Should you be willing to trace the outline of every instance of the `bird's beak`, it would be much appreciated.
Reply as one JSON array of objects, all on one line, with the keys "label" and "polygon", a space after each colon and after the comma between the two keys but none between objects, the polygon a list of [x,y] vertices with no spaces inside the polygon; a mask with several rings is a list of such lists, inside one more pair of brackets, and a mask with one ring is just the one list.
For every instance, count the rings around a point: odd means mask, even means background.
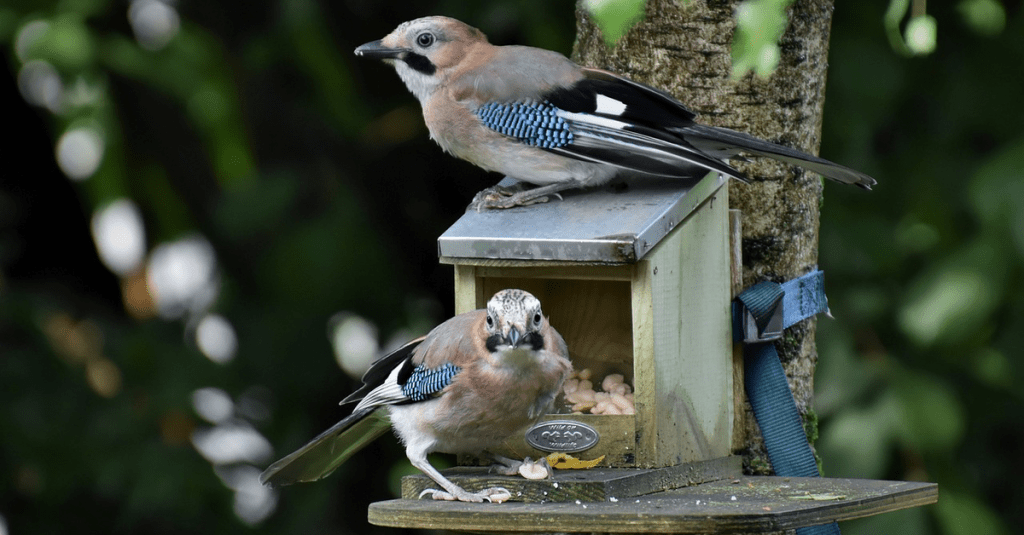
[{"label": "bird's beak", "polygon": [[362,45],[355,49],[355,55],[375,59],[398,59],[400,55],[408,50],[401,48],[392,48],[384,46],[381,40],[377,40]]},{"label": "bird's beak", "polygon": [[512,326],[510,330],[509,334],[507,338],[513,348],[517,347],[520,340],[520,333],[516,327]]}]

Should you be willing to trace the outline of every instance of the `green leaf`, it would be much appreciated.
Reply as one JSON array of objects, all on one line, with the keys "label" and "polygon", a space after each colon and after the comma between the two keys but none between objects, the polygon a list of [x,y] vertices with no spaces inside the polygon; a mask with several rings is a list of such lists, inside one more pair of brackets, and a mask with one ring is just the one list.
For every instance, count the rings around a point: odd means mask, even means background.
[{"label": "green leaf", "polygon": [[994,0],[962,0],[957,7],[968,26],[978,34],[990,37],[996,36],[1002,32],[1006,23],[1006,13],[1004,7]]},{"label": "green leaf", "polygon": [[1006,257],[998,245],[981,240],[954,252],[947,260],[917,278],[911,286],[907,299],[898,314],[899,325],[907,335],[921,346],[928,347],[939,343],[946,344],[965,342],[978,335],[1000,302],[1007,273]]},{"label": "green leaf", "polygon": [[913,54],[920,55],[926,55],[931,53],[936,49],[937,35],[937,23],[933,16],[926,15],[922,15],[912,18],[908,23],[905,32],[907,46]]},{"label": "green leaf", "polygon": [[935,507],[938,519],[943,533],[947,535],[995,535],[1007,532],[1006,528],[992,509],[987,505],[972,495],[944,488],[940,499]]},{"label": "green leaf", "polygon": [[733,62],[732,78],[736,79],[751,71],[762,77],[766,77],[774,71],[778,64],[781,54],[778,43],[785,30],[788,20],[786,9],[793,0],[747,0],[737,7],[737,27],[734,36],[732,52]]},{"label": "green leaf", "polygon": [[825,465],[829,477],[879,478],[883,476],[885,468],[888,463],[889,447],[895,433],[895,428],[899,426],[900,400],[890,393],[877,400],[872,406],[864,408],[853,408],[836,415],[821,428],[821,438],[818,444],[821,456],[828,460]]},{"label": "green leaf", "polygon": [[637,23],[643,19],[646,0],[585,0],[584,5],[594,18],[602,33],[607,46],[613,46]]},{"label": "green leaf", "polygon": [[975,214],[983,223],[987,231],[1003,233],[1007,228],[1015,240],[1019,254],[1024,255],[1024,212],[1019,209],[1018,200],[1024,196],[1024,181],[1020,181],[1020,170],[1024,168],[1024,137],[1009,144],[983,162],[978,170],[971,179],[969,187],[970,199]]},{"label": "green leaf", "polygon": [[966,426],[963,406],[949,384],[936,378],[908,369],[895,374],[893,391],[900,400],[902,407],[901,425],[896,427],[902,441],[920,451],[952,451],[961,440]]}]

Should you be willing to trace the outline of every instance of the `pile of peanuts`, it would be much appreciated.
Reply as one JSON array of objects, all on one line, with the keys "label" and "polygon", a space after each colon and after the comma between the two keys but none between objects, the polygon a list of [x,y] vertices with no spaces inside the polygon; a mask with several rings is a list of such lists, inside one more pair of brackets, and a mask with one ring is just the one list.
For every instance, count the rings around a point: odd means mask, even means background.
[{"label": "pile of peanuts", "polygon": [[563,386],[564,397],[567,403],[571,404],[573,413],[585,413],[611,415],[628,414],[635,414],[634,396],[630,385],[624,382],[624,376],[620,374],[608,374],[601,382],[600,386],[603,391],[595,391],[593,382],[591,380],[592,373],[590,369],[584,369],[574,373],[570,379],[566,380]]}]

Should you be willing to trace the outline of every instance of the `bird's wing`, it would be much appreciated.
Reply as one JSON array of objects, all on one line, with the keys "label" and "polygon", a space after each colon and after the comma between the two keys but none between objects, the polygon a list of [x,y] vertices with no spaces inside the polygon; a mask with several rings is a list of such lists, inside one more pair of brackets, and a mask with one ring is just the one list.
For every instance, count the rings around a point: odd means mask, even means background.
[{"label": "bird's wing", "polygon": [[762,140],[744,133],[725,128],[693,124],[672,129],[694,146],[711,154],[719,153],[728,156],[740,151],[781,161],[808,169],[830,179],[868,189],[876,183],[875,179],[866,174],[819,157],[794,149]]},{"label": "bird's wing", "polygon": [[387,412],[382,407],[386,402],[364,404],[368,396],[379,397],[388,391],[386,384],[402,369],[409,369],[411,377],[415,376],[412,365],[417,349],[427,336],[423,336],[401,346],[373,363],[362,378],[365,383],[341,403],[360,402],[350,414],[304,446],[269,466],[260,477],[261,483],[273,486],[289,485],[293,483],[315,481],[328,475],[355,453],[387,432],[390,425]]},{"label": "bird's wing", "polygon": [[663,129],[667,127],[683,128],[692,125],[693,113],[666,93],[601,70],[581,68],[579,78],[570,84],[555,86],[535,97],[528,96],[520,100],[493,100],[482,103],[474,112],[486,127],[528,144],[574,159],[611,165],[625,169],[655,175],[678,177],[694,177],[694,167],[717,171],[743,180],[742,173],[690,144],[683,138]]},{"label": "bird's wing", "polygon": [[411,348],[405,351],[405,358],[384,357],[367,372],[368,377],[372,376],[375,386],[363,396],[356,407],[356,411],[376,406],[403,404],[425,401],[440,395],[462,369],[465,359],[471,359],[480,355],[479,351],[486,351],[479,336],[471,336],[475,329],[481,329],[486,313],[482,309],[455,316],[434,328]]},{"label": "bird's wing", "polygon": [[371,408],[355,412],[343,419],[299,449],[274,463],[260,475],[260,482],[272,486],[278,486],[301,482],[316,481],[328,475],[354,454],[381,435],[387,432],[390,427],[387,411],[379,408]]},{"label": "bird's wing", "polygon": [[392,352],[374,361],[362,377],[363,385],[339,403],[343,404],[360,401],[373,390],[383,384],[396,367],[411,359],[418,346],[425,340],[427,336],[422,336],[408,342]]}]

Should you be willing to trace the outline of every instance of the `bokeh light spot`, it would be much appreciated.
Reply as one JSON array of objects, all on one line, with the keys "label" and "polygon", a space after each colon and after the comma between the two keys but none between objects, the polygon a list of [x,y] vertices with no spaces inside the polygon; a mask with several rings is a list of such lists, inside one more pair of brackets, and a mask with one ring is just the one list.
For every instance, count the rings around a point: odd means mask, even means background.
[{"label": "bokeh light spot", "polygon": [[277,493],[272,489],[259,483],[260,470],[252,466],[244,465],[227,468],[217,468],[216,472],[226,486],[235,491],[235,496],[233,508],[235,513],[242,521],[251,526],[260,523],[272,513],[276,507],[277,499]]},{"label": "bokeh light spot", "polygon": [[342,369],[350,376],[354,378],[361,378],[379,351],[376,327],[364,318],[350,313],[338,313],[329,321],[331,340],[337,362]]},{"label": "bokeh light spot", "polygon": [[192,401],[194,409],[199,416],[211,423],[217,424],[225,421],[233,415],[234,411],[234,403],[229,395],[224,390],[213,387],[206,387],[195,390],[192,394]]},{"label": "bokeh light spot", "polygon": [[63,83],[57,70],[48,62],[41,60],[32,60],[23,65],[18,73],[17,80],[19,90],[25,100],[31,104],[44,107],[56,114],[60,111],[63,99],[64,91]]},{"label": "bokeh light spot", "polygon": [[133,0],[129,8],[128,15],[130,24],[137,40],[142,48],[152,51],[156,51],[165,47],[178,33],[180,26],[179,15],[173,7],[160,0]]},{"label": "bokeh light spot", "polygon": [[122,378],[120,370],[113,362],[105,358],[97,358],[89,361],[86,366],[86,376],[89,386],[99,395],[106,398],[112,398],[121,390]]},{"label": "bokeh light spot", "polygon": [[159,424],[161,440],[166,444],[175,446],[188,443],[188,442],[195,428],[195,420],[182,412],[178,410],[171,410],[164,413],[159,419]]},{"label": "bokeh light spot", "polygon": [[192,443],[200,454],[212,464],[219,465],[243,462],[262,463],[268,460],[272,454],[272,448],[268,440],[246,423],[237,422],[225,423],[212,428],[197,429],[192,436]]},{"label": "bokeh light spot", "polygon": [[185,312],[202,310],[211,304],[216,297],[218,289],[216,278],[216,260],[214,250],[208,241],[200,236],[191,236],[178,241],[159,245],[151,252],[147,273],[147,280],[150,292],[156,303],[159,314],[166,319],[180,318]]},{"label": "bokeh light spot", "polygon": [[94,214],[92,221],[92,233],[101,261],[113,272],[121,276],[136,271],[140,266],[145,255],[145,231],[141,213],[137,206],[130,200],[122,198],[114,201]]},{"label": "bokeh light spot", "polygon": [[215,314],[207,314],[199,323],[196,329],[196,343],[202,353],[212,361],[222,365],[234,359],[237,349],[237,339],[234,329],[229,321],[221,315]]},{"label": "bokeh light spot", "polygon": [[70,178],[74,180],[85,180],[94,174],[101,163],[105,148],[102,136],[96,129],[89,127],[78,127],[64,133],[57,142],[56,153],[57,162],[62,171]]},{"label": "bokeh light spot", "polygon": [[18,32],[15,41],[15,53],[20,61],[26,62],[29,58],[33,48],[50,29],[50,23],[45,20],[35,20],[25,23]]}]

